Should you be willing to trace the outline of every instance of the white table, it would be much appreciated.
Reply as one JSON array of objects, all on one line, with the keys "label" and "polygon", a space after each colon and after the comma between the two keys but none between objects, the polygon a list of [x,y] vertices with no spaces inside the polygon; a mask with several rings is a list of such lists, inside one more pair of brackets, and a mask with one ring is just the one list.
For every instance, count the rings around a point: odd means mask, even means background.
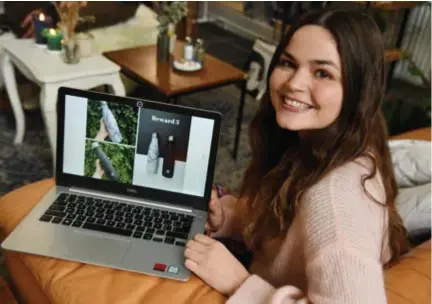
[{"label": "white table", "polygon": [[41,87],[40,98],[40,104],[49,140],[53,155],[53,162],[55,166],[56,144],[57,118],[56,110],[57,100],[57,92],[59,87],[63,86],[81,89],[90,89],[102,85],[110,85],[115,95],[125,96],[125,89],[120,77],[120,67],[103,56],[98,54],[88,58],[82,58],[78,64],[65,64],[62,60],[59,54],[51,54],[47,53],[46,49],[37,48],[32,39],[12,39],[3,45],[4,53],[1,64],[1,70],[7,92],[9,97],[16,121],[16,135],[14,141],[15,145],[21,143],[23,140],[25,128],[25,119],[17,88],[13,65],[26,77],[37,84]]}]

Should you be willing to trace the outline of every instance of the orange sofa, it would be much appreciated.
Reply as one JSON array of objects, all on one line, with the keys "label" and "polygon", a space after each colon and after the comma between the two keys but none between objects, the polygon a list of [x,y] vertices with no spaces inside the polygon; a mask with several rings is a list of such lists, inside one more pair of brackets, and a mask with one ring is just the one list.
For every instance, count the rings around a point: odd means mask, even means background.
[{"label": "orange sofa", "polygon": [[[211,304],[224,303],[226,299],[219,293],[209,287],[194,275],[185,283],[134,273],[50,258],[8,251],[4,252],[6,266],[9,271],[15,287],[24,303],[34,303],[38,304],[53,303],[71,303],[75,304],[102,303],[125,303],[129,304],[138,303],[201,303]],[[410,251],[397,265],[385,271],[385,284],[389,304],[415,303],[419,304],[431,302],[431,263],[430,259],[431,251],[431,245],[430,240]],[[47,179],[18,189],[0,198],[0,242],[8,235],[20,221],[54,184],[53,179]],[[430,140],[431,133],[429,128],[407,133],[397,138],[416,138]]]}]

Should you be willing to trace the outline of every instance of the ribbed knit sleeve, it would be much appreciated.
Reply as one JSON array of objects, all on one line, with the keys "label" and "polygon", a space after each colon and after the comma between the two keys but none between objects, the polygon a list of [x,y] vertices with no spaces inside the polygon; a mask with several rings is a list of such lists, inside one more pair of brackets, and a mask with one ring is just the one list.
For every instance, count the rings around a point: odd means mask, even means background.
[{"label": "ribbed knit sleeve", "polygon": [[[303,303],[335,304],[350,303],[386,303],[382,264],[382,254],[385,227],[387,222],[386,209],[366,195],[361,184],[361,177],[368,172],[364,166],[352,162],[336,170],[306,192],[296,216],[300,222],[296,231],[289,231],[300,238],[303,245],[303,253],[305,257],[305,270],[307,282],[307,290],[301,291],[294,286],[280,286],[276,288],[257,275],[253,275],[244,282],[228,301],[228,303],[270,303],[274,304]],[[371,196],[382,202],[385,197],[381,180],[378,175],[374,180],[366,182],[366,187]]]}]

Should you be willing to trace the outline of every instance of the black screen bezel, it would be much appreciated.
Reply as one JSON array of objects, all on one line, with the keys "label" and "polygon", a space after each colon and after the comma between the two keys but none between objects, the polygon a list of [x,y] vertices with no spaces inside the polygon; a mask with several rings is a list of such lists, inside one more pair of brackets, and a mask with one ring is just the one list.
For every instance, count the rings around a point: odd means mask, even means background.
[{"label": "black screen bezel", "polygon": [[[60,87],[58,93],[57,112],[58,110],[57,129],[56,180],[56,184],[61,186],[86,188],[94,190],[136,197],[142,199],[146,199],[160,201],[194,208],[195,209],[207,211],[211,193],[213,179],[220,133],[221,117],[220,113],[206,110],[191,108],[147,100],[128,97],[122,97],[105,93],[87,91],[64,87]],[[145,187],[114,182],[69,174],[63,172],[64,129],[65,117],[65,97],[68,95],[96,100],[100,100],[137,107],[137,103],[142,103],[142,108],[146,108],[211,119],[214,121],[207,175],[207,179],[205,183],[205,189],[203,197],[196,196],[166,191]]]}]

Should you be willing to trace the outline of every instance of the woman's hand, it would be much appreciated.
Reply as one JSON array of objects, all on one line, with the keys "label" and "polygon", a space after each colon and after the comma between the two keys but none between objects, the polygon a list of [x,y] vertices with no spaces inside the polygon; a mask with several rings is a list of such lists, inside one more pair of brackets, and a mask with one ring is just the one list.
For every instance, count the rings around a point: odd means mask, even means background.
[{"label": "woman's hand", "polygon": [[230,194],[227,194],[218,199],[217,189],[212,189],[211,199],[209,203],[209,213],[205,227],[206,234],[212,237],[231,237],[230,233],[233,231],[225,231],[224,234],[228,233],[228,235],[221,235],[220,231],[224,225],[227,218],[227,216],[233,216],[235,213],[235,208],[238,198]]},{"label": "woman's hand", "polygon": [[100,164],[100,160],[98,158],[95,163],[96,169],[93,175],[93,178],[96,178],[101,179],[103,177],[104,173],[104,171]]},{"label": "woman's hand", "polygon": [[101,119],[100,122],[100,128],[95,138],[95,140],[102,141],[106,138],[109,134],[107,130],[106,126],[103,119]]},{"label": "woman's hand", "polygon": [[245,268],[228,250],[223,244],[209,237],[202,234],[197,234],[194,239],[189,241],[186,245],[185,254],[185,267],[194,273],[204,281],[211,287],[228,296],[232,295],[245,280],[249,277],[249,273]]},{"label": "woman's hand", "polygon": [[222,207],[220,199],[217,197],[217,193],[216,190],[212,190],[211,201],[210,199],[209,205],[209,209],[207,221],[205,226],[205,230],[207,235],[211,236],[221,229],[223,225],[225,219],[225,215]]}]

